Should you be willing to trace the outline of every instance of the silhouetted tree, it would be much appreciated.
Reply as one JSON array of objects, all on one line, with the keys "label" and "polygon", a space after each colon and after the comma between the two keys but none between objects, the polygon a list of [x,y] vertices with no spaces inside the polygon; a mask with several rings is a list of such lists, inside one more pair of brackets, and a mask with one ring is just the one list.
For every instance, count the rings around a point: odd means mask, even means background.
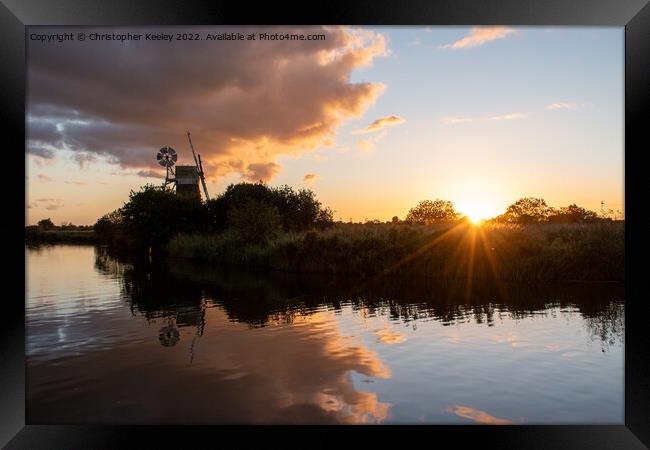
[{"label": "silhouetted tree", "polygon": [[333,222],[333,212],[328,208],[323,208],[311,190],[303,189],[296,191],[287,185],[272,188],[263,183],[239,183],[228,186],[225,192],[207,203],[207,207],[212,225],[216,230],[224,230],[228,225],[228,212],[233,208],[239,207],[251,200],[277,208],[282,227],[285,231],[299,231],[315,226],[323,227],[329,225]]},{"label": "silhouetted tree", "polygon": [[406,217],[405,221],[409,223],[427,224],[442,223],[449,223],[457,221],[459,219],[460,215],[454,208],[453,204],[449,201],[437,199],[432,201],[428,200],[421,201],[416,207],[410,209]]},{"label": "silhouetted tree", "polygon": [[558,223],[567,223],[590,222],[596,221],[598,217],[597,213],[586,209],[575,204],[572,204],[566,207],[563,207],[558,210],[552,209],[548,217],[549,222]]},{"label": "silhouetted tree", "polygon": [[131,191],[129,199],[119,211],[121,224],[126,234],[133,238],[137,245],[147,247],[158,247],[166,242],[177,233],[184,232],[199,232],[207,230],[208,220],[207,212],[198,198],[178,196],[172,191],[151,185],[146,185],[138,192]]},{"label": "silhouetted tree", "polygon": [[536,223],[546,221],[552,212],[552,210],[542,198],[526,197],[518,200],[509,206],[504,214],[498,217],[496,221],[511,223]]},{"label": "silhouetted tree", "polygon": [[49,217],[41,220],[37,222],[37,226],[40,232],[41,231],[46,231],[55,229],[56,227]]}]

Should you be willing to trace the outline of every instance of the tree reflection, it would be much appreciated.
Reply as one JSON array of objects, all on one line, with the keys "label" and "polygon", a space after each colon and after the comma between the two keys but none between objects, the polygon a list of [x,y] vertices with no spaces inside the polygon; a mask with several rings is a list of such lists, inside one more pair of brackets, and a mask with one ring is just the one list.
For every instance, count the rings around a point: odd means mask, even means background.
[{"label": "tree reflection", "polygon": [[405,277],[385,277],[363,282],[353,278],[259,270],[253,271],[230,267],[207,266],[184,260],[162,260],[153,263],[145,259],[133,259],[126,255],[112,254],[108,248],[96,248],[96,267],[99,273],[119,278],[125,298],[134,312],[139,312],[149,319],[173,317],[179,327],[194,326],[200,336],[203,331],[206,307],[220,306],[231,321],[244,323],[253,328],[282,323],[292,323],[299,317],[308,316],[323,308],[340,310],[343,303],[366,315],[384,315],[406,323],[423,319],[433,319],[445,326],[468,321],[493,327],[500,314],[506,313],[514,319],[551,314],[555,307],[561,311],[575,309],[582,315],[587,330],[593,338],[601,341],[604,349],[623,339],[624,329],[623,285],[616,283],[521,284],[496,284],[488,282],[473,282],[471,295],[467,295],[466,284]]}]

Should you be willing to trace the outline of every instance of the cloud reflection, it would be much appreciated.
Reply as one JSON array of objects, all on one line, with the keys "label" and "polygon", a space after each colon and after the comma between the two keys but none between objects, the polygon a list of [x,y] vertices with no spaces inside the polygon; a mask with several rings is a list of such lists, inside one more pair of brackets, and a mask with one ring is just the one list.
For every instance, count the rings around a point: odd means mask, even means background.
[{"label": "cloud reflection", "polygon": [[476,424],[489,425],[509,425],[517,423],[521,423],[523,419],[519,419],[515,422],[511,420],[498,418],[486,412],[467,406],[452,406],[445,408],[445,412],[451,413],[463,418],[471,420]]}]

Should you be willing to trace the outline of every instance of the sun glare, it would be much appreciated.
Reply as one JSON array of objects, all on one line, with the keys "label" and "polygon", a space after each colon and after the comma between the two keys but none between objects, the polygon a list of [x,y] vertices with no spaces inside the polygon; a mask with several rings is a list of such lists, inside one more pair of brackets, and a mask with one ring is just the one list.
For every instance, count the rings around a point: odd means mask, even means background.
[{"label": "sun glare", "polygon": [[479,224],[484,220],[494,217],[501,213],[501,208],[497,201],[501,196],[500,188],[488,180],[477,179],[465,180],[453,189],[458,193],[453,202],[457,211],[464,215],[474,224]]}]

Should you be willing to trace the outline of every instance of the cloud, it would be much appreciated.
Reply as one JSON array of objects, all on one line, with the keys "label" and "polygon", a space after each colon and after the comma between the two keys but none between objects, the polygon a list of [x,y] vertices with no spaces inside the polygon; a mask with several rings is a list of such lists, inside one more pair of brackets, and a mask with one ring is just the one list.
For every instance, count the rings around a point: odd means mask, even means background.
[{"label": "cloud", "polygon": [[547,111],[548,110],[565,109],[575,109],[577,108],[577,104],[572,102],[555,102],[557,103],[552,103],[546,106]]},{"label": "cloud", "polygon": [[249,164],[246,172],[242,174],[242,179],[253,182],[262,181],[268,181],[280,171],[281,167],[280,165],[274,162],[269,162],[267,163],[257,163]]},{"label": "cloud", "polygon": [[496,26],[494,27],[472,27],[469,34],[461,39],[450,44],[440,46],[440,48],[458,49],[467,48],[483,45],[484,44],[499,39],[504,38],[516,32],[516,30],[510,27],[500,26]]},{"label": "cloud", "polygon": [[[164,43],[144,40],[125,43],[107,41],[71,42],[56,47],[34,41],[28,42],[27,152],[45,158],[53,158],[60,149],[74,152],[73,158],[83,167],[99,158],[121,165],[123,169],[153,170],[156,150],[167,144],[178,151],[180,164],[193,162],[185,133],[190,129],[195,147],[202,157],[207,178],[216,178],[238,171],[245,178],[274,175],[280,167],[273,164],[282,155],[298,155],[322,145],[331,145],[338,129],[346,120],[361,117],[385,89],[382,83],[349,81],[352,71],[388,54],[387,38],[380,33],[346,27],[280,27],[264,27],[265,32],[325,34],[324,41],[237,41],[222,43],[203,41]],[[211,27],[193,27],[192,32],[215,32]],[[154,30],[144,27],[120,31],[142,33]],[[113,30],[97,28],[85,32],[109,32]],[[246,33],[260,32],[255,27],[246,27]],[[234,26],[218,32],[242,31]],[[56,32],[72,31],[76,28],[56,28]]]},{"label": "cloud", "polygon": [[443,123],[448,124],[458,124],[472,122],[473,120],[472,118],[468,117],[454,117],[450,116],[448,117],[444,117],[442,120]]},{"label": "cloud", "polygon": [[163,180],[165,176],[165,171],[163,170],[143,169],[136,172],[136,175],[145,178],[156,178],[162,180]]},{"label": "cloud", "polygon": [[512,113],[503,115],[489,117],[488,120],[495,121],[500,121],[515,120],[524,118],[528,116],[528,114],[522,113]]},{"label": "cloud", "polygon": [[405,122],[404,118],[394,115],[383,117],[375,120],[363,130],[357,130],[352,133],[355,134],[363,134],[371,132],[378,131],[384,129],[389,126],[397,125]]},{"label": "cloud", "polygon": [[48,182],[52,181],[52,178],[43,173],[39,173],[37,176],[38,180],[42,182]]},{"label": "cloud", "polygon": [[304,175],[303,180],[306,183],[312,183],[317,179],[319,178],[319,175],[314,173],[308,173]]},{"label": "cloud", "polygon": [[63,183],[68,184],[83,186],[87,185],[87,183],[82,181],[66,181]]},{"label": "cloud", "polygon": [[28,208],[43,208],[46,210],[53,211],[58,209],[64,206],[62,199],[58,198],[41,198],[33,201],[32,203],[28,204]]},{"label": "cloud", "polygon": [[476,120],[483,121],[485,120],[490,121],[504,121],[520,119],[527,117],[529,115],[526,113],[522,113],[516,112],[512,113],[484,118],[461,117],[455,116],[451,116],[443,117],[442,120],[443,123],[449,125],[454,125],[473,122]]},{"label": "cloud", "polygon": [[369,154],[374,150],[375,144],[379,142],[384,139],[387,135],[387,131],[385,128],[383,131],[370,137],[364,139],[360,139],[356,144],[356,147],[359,153],[365,154]]},{"label": "cloud", "polygon": [[357,142],[356,146],[358,151],[364,153],[368,153],[372,151],[374,147],[373,143],[370,141],[366,139],[362,139]]},{"label": "cloud", "polygon": [[[457,416],[471,420],[477,424],[492,425],[505,425],[514,424],[515,422],[511,420],[498,418],[484,411],[478,410],[474,408],[465,406],[451,406],[444,409],[446,410],[444,411],[457,415]],[[519,423],[524,419],[520,419],[516,422]]]},{"label": "cloud", "polygon": [[319,163],[323,162],[328,160],[328,157],[324,155],[318,154],[314,154],[312,157],[313,160]]}]

